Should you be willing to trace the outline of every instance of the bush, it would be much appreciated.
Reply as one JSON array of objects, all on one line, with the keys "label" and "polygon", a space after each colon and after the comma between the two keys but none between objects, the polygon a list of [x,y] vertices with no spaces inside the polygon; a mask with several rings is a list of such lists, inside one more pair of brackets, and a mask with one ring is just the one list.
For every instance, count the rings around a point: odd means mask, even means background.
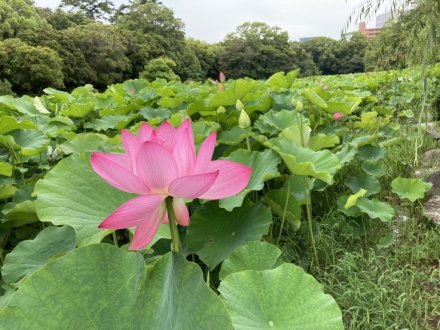
[{"label": "bush", "polygon": [[62,60],[54,50],[46,47],[36,46],[38,47],[31,46],[19,39],[8,39],[0,43],[0,79],[7,79],[12,84],[13,90],[22,93],[38,93],[44,88],[50,86],[57,88],[64,87],[63,81],[62,64]]},{"label": "bush", "polygon": [[180,81],[180,78],[174,73],[173,68],[176,67],[176,63],[172,60],[165,57],[154,59],[147,63],[144,68],[144,71],[140,73],[140,78],[145,79],[151,81],[155,80],[156,78],[160,78],[165,79],[169,81]]}]

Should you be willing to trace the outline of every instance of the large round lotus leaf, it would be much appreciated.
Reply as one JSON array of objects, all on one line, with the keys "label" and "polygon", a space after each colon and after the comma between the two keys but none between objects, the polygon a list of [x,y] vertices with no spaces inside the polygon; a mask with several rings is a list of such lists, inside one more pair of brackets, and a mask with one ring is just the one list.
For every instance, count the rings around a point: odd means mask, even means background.
[{"label": "large round lotus leaf", "polygon": [[24,121],[19,121],[15,118],[11,116],[3,116],[1,117],[0,126],[0,134],[2,135],[15,130],[20,129],[35,129],[36,125],[31,121],[26,120]]},{"label": "large round lotus leaf", "polygon": [[383,159],[386,154],[386,149],[376,146],[369,144],[359,148],[358,155],[358,156],[361,160],[365,160],[376,161],[382,159]]},{"label": "large round lotus leaf", "polygon": [[359,175],[357,176],[351,176],[346,179],[344,183],[345,185],[351,189],[353,193],[357,193],[360,189],[363,189],[367,191],[365,195],[363,196],[367,197],[380,192],[380,182],[375,178],[371,176],[367,175]]},{"label": "large round lotus leaf", "polygon": [[35,330],[68,329],[227,329],[231,329],[231,321],[223,304],[218,296],[205,285],[200,267],[187,261],[180,254],[170,253],[162,257],[152,266],[146,268],[141,254],[128,252],[106,244],[99,244],[80,248],[50,263],[30,276],[13,296],[7,308],[0,312],[0,329],[31,329]]},{"label": "large round lotus leaf", "polygon": [[191,222],[187,232],[187,243],[191,252],[197,253],[201,260],[208,265],[211,270],[224,260],[238,247],[251,241],[260,240],[263,235],[267,234],[270,225],[272,221],[272,215],[269,209],[261,204],[252,205],[250,201],[246,201],[241,208],[235,208],[232,212],[228,212],[218,206],[216,202],[211,202],[204,205],[195,212],[191,217]]},{"label": "large round lotus leaf", "polygon": [[13,167],[12,165],[6,162],[0,161],[0,175],[10,177],[12,175],[12,171]]},{"label": "large round lotus leaf", "polygon": [[103,117],[87,123],[83,126],[86,128],[93,129],[97,131],[105,131],[109,129],[121,129],[126,127],[132,119],[132,116],[114,115],[112,116],[105,116]]},{"label": "large round lotus leaf", "polygon": [[371,200],[367,198],[363,197],[357,200],[356,205],[362,212],[367,213],[369,217],[373,219],[377,218],[384,222],[388,222],[391,221],[395,213],[393,207],[389,204],[376,199]]},{"label": "large round lotus leaf", "polygon": [[333,184],[333,176],[340,167],[341,167],[338,158],[328,150],[316,151],[296,145],[295,143],[288,139],[284,138],[273,138],[264,144],[271,148],[279,154],[292,174],[300,176],[309,176],[317,178],[328,184]]},{"label": "large round lotus leaf", "polygon": [[320,284],[310,275],[304,272],[303,268],[290,264],[284,264],[273,270],[258,271],[250,270],[234,273],[226,277],[218,288],[231,316],[234,329],[257,329],[324,330],[343,329],[342,317],[340,309],[332,297],[324,293]]},{"label": "large round lotus leaf", "polygon": [[254,126],[263,134],[275,135],[279,133],[285,129],[293,125],[298,125],[301,123],[307,125],[308,123],[308,119],[299,113],[295,113],[291,110],[287,110],[275,111],[271,110],[266,113],[258,118],[255,122]]},{"label": "large round lotus leaf", "polygon": [[384,175],[385,175],[385,168],[384,161],[382,160],[367,160],[362,162],[361,166],[364,171],[368,174],[375,177],[380,177]]},{"label": "large round lotus leaf", "polygon": [[420,198],[423,198],[426,192],[430,190],[433,184],[416,179],[407,179],[399,177],[391,181],[392,192],[396,193],[401,199],[407,199],[413,202]]},{"label": "large round lotus leaf", "polygon": [[6,255],[1,271],[2,279],[7,283],[11,284],[19,282],[23,278],[45,265],[52,257],[66,253],[74,249],[76,245],[75,232],[73,228],[67,226],[61,227],[50,226],[41,231],[33,240],[26,240],[21,242],[15,247],[13,251]]},{"label": "large round lotus leaf", "polygon": [[234,208],[242,205],[244,199],[249,192],[262,190],[264,187],[264,182],[280,176],[278,170],[278,166],[281,162],[277,154],[270,150],[266,150],[261,152],[254,151],[250,151],[243,149],[238,149],[230,154],[229,156],[221,159],[237,162],[248,166],[253,169],[251,177],[246,188],[237,195],[220,200],[219,206],[229,211],[230,211]]},{"label": "large round lotus leaf", "polygon": [[19,147],[22,154],[28,156],[33,156],[38,155],[45,150],[50,141],[46,136],[39,131],[35,130],[16,130],[9,133],[14,139],[15,145]]},{"label": "large round lotus leaf", "polygon": [[291,87],[294,81],[298,75],[300,70],[296,68],[296,70],[291,71],[286,74],[283,73],[285,72],[277,72],[267,79],[266,84],[273,88],[274,89],[287,89]]},{"label": "large round lotus leaf", "polygon": [[279,248],[272,244],[262,241],[254,241],[248,243],[245,245],[238,248],[223,262],[219,276],[221,280],[230,274],[246,270],[262,270],[273,269],[278,265],[281,252]]},{"label": "large round lotus leaf", "polygon": [[83,133],[77,135],[71,140],[64,143],[60,146],[61,150],[66,154],[76,153],[79,154],[85,152],[90,152],[99,150],[103,151],[103,150],[108,142],[108,137],[102,134],[94,133]]},{"label": "large round lotus leaf", "polygon": [[56,225],[68,225],[74,228],[76,232],[78,245],[81,246],[100,242],[111,231],[99,229],[98,225],[112,212],[119,206],[134,196],[115,189],[98,176],[91,168],[88,154],[73,155],[60,161],[51,171],[47,173],[44,179],[39,181],[34,188],[37,196],[36,209],[40,221],[50,222]]}]

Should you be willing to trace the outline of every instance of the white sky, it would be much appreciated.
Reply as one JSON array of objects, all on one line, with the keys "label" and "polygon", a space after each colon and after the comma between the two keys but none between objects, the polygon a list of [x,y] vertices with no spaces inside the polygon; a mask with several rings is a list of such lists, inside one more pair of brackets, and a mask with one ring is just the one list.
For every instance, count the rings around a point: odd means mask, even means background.
[{"label": "white sky", "polygon": [[[223,40],[227,33],[235,31],[236,27],[245,22],[259,21],[278,26],[289,33],[291,40],[297,40],[302,37],[326,36],[338,39],[352,11],[363,1],[357,0],[235,0],[163,0],[164,5],[173,9],[176,17],[181,18],[184,22],[187,36],[211,42],[217,42]],[[34,0],[37,5],[56,8],[61,0]],[[115,4],[127,3],[129,0],[114,0]],[[357,30],[357,26],[351,26],[350,31]]]}]

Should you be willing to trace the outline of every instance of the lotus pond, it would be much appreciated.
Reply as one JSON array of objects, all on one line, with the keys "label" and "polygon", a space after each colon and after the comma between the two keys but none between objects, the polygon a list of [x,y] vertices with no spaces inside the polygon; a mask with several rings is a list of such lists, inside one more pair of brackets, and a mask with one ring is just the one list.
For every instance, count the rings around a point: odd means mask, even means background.
[{"label": "lotus pond", "polygon": [[[90,84],[66,93],[48,87],[40,97],[0,96],[0,247],[1,256],[0,329],[348,329],[435,329],[440,319],[440,299],[433,292],[440,283],[438,267],[440,236],[437,226],[421,215],[422,203],[432,184],[413,177],[422,152],[437,143],[426,135],[423,122],[435,119],[435,109],[440,103],[440,66],[428,71],[428,89],[426,93],[418,70],[397,71],[297,79],[297,71],[275,74],[266,81],[243,79],[204,84],[130,80],[98,93]],[[421,307],[412,311],[411,300]],[[404,285],[410,283],[409,295]]]}]

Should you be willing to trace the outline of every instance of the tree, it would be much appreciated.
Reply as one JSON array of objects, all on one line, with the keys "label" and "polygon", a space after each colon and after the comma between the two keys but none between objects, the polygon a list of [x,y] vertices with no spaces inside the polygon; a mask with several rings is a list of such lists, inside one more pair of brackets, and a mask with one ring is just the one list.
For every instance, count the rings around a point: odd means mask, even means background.
[{"label": "tree", "polygon": [[128,51],[128,42],[124,37],[123,33],[116,27],[97,23],[78,26],[65,30],[65,32],[73,41],[75,46],[80,49],[88,66],[94,70],[93,76],[88,77],[88,83],[95,84],[98,88],[102,88],[114,83],[119,82],[129,77],[131,72],[131,65],[130,61],[126,55]]},{"label": "tree", "polygon": [[37,47],[31,46],[18,39],[11,38],[4,41],[0,42],[0,79],[7,79],[13,85],[13,89],[21,93],[38,93],[44,88],[49,86],[59,88],[64,87],[63,82],[62,61],[56,52],[49,48],[38,46]]},{"label": "tree", "polygon": [[219,72],[219,57],[223,50],[220,45],[214,45],[203,41],[192,39],[191,38],[186,41],[188,46],[192,49],[200,64],[201,70],[201,79],[204,80],[208,78],[217,79]]},{"label": "tree", "polygon": [[[152,1],[135,0],[127,7],[123,10],[119,10],[113,19],[117,26],[130,31],[134,33],[138,33],[148,39],[149,43],[154,45],[154,52],[160,56],[168,57],[176,63],[176,73],[180,75],[184,79],[195,77],[194,72],[198,70],[199,63],[195,55],[187,47],[185,42],[184,25],[182,21],[174,16],[174,12],[170,9],[159,3]],[[200,71],[196,74],[200,77]],[[139,47],[142,44],[138,43]]]},{"label": "tree", "polygon": [[312,57],[311,54],[304,49],[301,43],[297,42],[290,42],[290,46],[295,55],[294,57],[294,61],[298,68],[300,68],[300,72],[299,75],[304,77],[305,76],[319,75],[319,70]]},{"label": "tree", "polygon": [[81,49],[77,45],[76,36],[67,30],[62,30],[58,31],[54,30],[29,30],[21,34],[21,40],[33,46],[42,46],[47,47],[55,51],[62,60],[62,68],[64,79],[64,84],[66,88],[71,89],[75,87],[89,83],[96,80],[96,72],[87,62]]},{"label": "tree", "polygon": [[72,8],[84,13],[87,17],[95,21],[101,20],[109,18],[114,11],[114,3],[110,0],[62,0],[60,6],[63,7]]},{"label": "tree", "polygon": [[365,36],[360,33],[354,33],[349,35],[344,36],[344,38],[339,41],[338,57],[340,62],[338,73],[343,74],[350,73],[365,72],[365,56],[367,48],[370,42]]},{"label": "tree", "polygon": [[178,81],[180,80],[179,76],[174,73],[173,67],[176,67],[176,63],[171,59],[164,57],[151,60],[145,67],[144,71],[140,73],[140,78],[148,80],[153,81],[158,78],[165,79],[169,81]]},{"label": "tree", "polygon": [[308,40],[302,43],[304,49],[312,55],[313,60],[322,74],[338,74],[340,66],[338,55],[338,41],[330,38],[324,37],[317,37],[310,40]]},{"label": "tree", "polygon": [[246,76],[256,79],[264,79],[278,71],[290,71],[298,67],[293,60],[295,55],[290,45],[287,32],[283,31],[278,27],[271,27],[265,23],[257,22],[248,22],[239,26],[234,33],[228,34],[222,43],[224,50],[220,56],[219,62],[221,70],[225,72],[228,77],[235,78]]},{"label": "tree", "polygon": [[39,15],[44,19],[51,25],[53,29],[57,30],[61,30],[65,29],[79,25],[83,25],[90,24],[94,22],[94,20],[89,18],[82,12],[66,12],[59,8],[53,10],[49,8],[45,8],[37,7],[36,9]]},{"label": "tree", "polygon": [[0,0],[0,40],[19,37],[23,31],[39,29],[50,29],[50,27],[46,21],[40,17],[31,0]]}]

